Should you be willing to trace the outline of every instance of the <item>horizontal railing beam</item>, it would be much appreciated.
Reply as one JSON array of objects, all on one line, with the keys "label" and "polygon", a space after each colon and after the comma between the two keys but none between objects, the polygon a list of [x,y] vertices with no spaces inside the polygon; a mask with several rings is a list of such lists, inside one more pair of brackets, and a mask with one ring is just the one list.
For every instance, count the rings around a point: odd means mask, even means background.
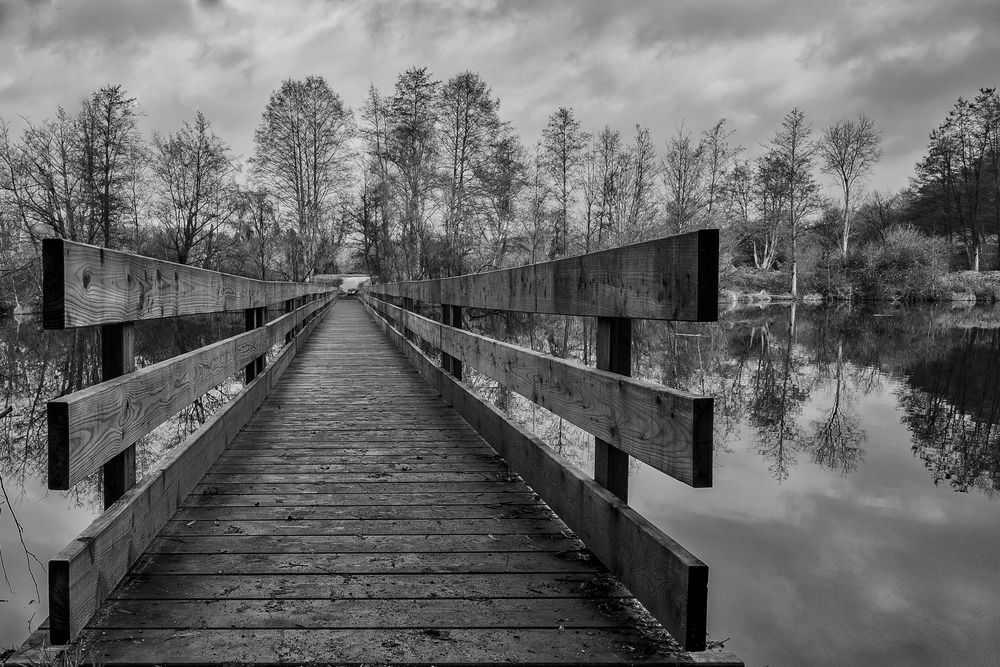
[{"label": "horizontal railing beam", "polygon": [[449,278],[370,285],[367,290],[373,295],[409,298],[429,303],[488,309],[583,316],[693,321],[716,321],[718,313],[719,233],[714,228],[538,264]]},{"label": "horizontal railing beam", "polygon": [[49,489],[67,490],[100,468],[104,463],[153,430],[180,410],[266,352],[273,345],[284,341],[285,334],[332,300],[331,296],[309,303],[257,329],[240,334],[48,402]]},{"label": "horizontal railing beam", "polygon": [[515,424],[476,392],[445,372],[385,319],[375,314],[376,321],[432,387],[462,415],[546,503],[577,535],[593,553],[643,604],[686,651],[704,651],[706,644],[708,566],[614,495],[569,463],[534,436]]},{"label": "horizontal railing beam", "polygon": [[712,486],[713,398],[687,393],[546,355],[449,326],[368,296],[366,303],[379,313],[395,320],[400,330],[409,330],[430,344],[579,427],[666,474],[694,487]]},{"label": "horizontal railing beam", "polygon": [[156,468],[99,517],[78,537],[49,562],[50,642],[55,645],[64,644],[76,638],[99,607],[126,575],[166,523],[175,514],[178,504],[197,484],[222,451],[235,437],[260,405],[319,321],[318,317],[313,319],[243,391],[221,408],[201,427],[168,453]]},{"label": "horizontal railing beam", "polygon": [[337,291],[328,285],[308,283],[261,281],[60,239],[43,239],[43,324],[46,329],[59,329],[188,315],[235,311],[267,306],[300,296]]}]

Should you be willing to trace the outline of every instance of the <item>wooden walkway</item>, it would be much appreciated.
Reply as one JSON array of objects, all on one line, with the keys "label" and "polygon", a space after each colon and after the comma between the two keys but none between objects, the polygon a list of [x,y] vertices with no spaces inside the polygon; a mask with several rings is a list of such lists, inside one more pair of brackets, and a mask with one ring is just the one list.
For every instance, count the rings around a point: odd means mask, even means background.
[{"label": "wooden walkway", "polygon": [[473,663],[518,662],[687,664],[690,654],[674,652],[657,625],[638,612],[630,594],[610,578],[575,537],[493,451],[425,382],[355,301],[343,301],[322,321],[246,428],[225,451],[83,632],[83,646],[100,664],[243,663]]}]

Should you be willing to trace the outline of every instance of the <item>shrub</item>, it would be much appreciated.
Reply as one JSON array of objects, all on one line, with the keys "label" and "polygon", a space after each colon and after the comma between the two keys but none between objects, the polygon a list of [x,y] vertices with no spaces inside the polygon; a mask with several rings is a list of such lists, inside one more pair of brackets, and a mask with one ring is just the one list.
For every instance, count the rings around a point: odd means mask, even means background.
[{"label": "shrub", "polygon": [[945,295],[969,295],[963,300],[970,300],[972,296],[978,301],[995,302],[1000,301],[1000,271],[979,272],[971,271],[961,271],[943,276],[939,283],[939,290]]},{"label": "shrub", "polygon": [[947,249],[942,239],[928,237],[911,225],[895,226],[887,232],[883,241],[868,244],[847,261],[845,269],[863,296],[870,298],[897,300],[913,300],[933,298],[941,291],[941,280],[945,273]]},{"label": "shrub", "polygon": [[738,293],[747,294],[764,292],[772,295],[785,294],[789,292],[790,286],[790,277],[786,272],[761,270],[751,267],[737,267],[721,275],[721,288],[731,290]]}]

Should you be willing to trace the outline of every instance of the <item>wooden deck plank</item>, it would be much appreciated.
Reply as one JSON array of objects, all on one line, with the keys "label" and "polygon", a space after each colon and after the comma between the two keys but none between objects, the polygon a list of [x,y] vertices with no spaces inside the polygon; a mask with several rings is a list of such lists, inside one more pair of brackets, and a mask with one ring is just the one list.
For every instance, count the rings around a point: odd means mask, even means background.
[{"label": "wooden deck plank", "polygon": [[630,596],[490,447],[436,395],[355,303],[343,302],[315,333],[262,408],[183,502],[176,515],[139,558],[131,578],[118,588],[89,627],[84,640],[102,664],[184,664],[240,661],[261,664],[287,662],[404,664],[550,662],[625,664],[690,662],[649,619]]},{"label": "wooden deck plank", "polygon": [[234,600],[305,599],[376,599],[583,598],[631,597],[630,593],[618,583],[599,573],[563,573],[558,576],[545,573],[502,573],[482,574],[452,573],[319,575],[315,574],[219,575],[164,575],[146,574],[137,576],[115,594],[118,599],[228,599]]},{"label": "wooden deck plank", "polygon": [[333,575],[458,573],[473,574],[504,573],[550,573],[603,571],[585,550],[572,550],[564,552],[524,552],[514,556],[510,553],[493,552],[477,554],[473,560],[465,553],[422,553],[302,554],[200,554],[197,558],[184,554],[146,554],[137,566],[136,572],[142,574],[263,574],[320,573]]},{"label": "wooden deck plank", "polygon": [[[148,664],[150,653],[158,656],[158,664],[250,663],[279,664],[310,662],[319,654],[327,664],[372,664],[375,655],[379,664],[469,664],[496,665],[530,661],[535,664],[624,664],[691,665],[694,661],[675,657],[668,644],[644,636],[637,630],[618,629],[558,630],[493,629],[487,630],[450,630],[432,627],[416,630],[230,630],[185,629],[173,630],[109,630],[102,636],[103,664]],[[732,661],[697,664],[733,665]]]},{"label": "wooden deck plank", "polygon": [[500,505],[464,504],[444,505],[374,506],[283,506],[185,507],[180,509],[173,519],[184,522],[210,520],[294,520],[298,518],[332,521],[368,521],[372,520],[403,521],[437,519],[453,519],[457,520],[484,519],[499,521],[514,518],[545,518],[551,514],[542,504],[508,504]]},{"label": "wooden deck plank", "polygon": [[298,492],[294,489],[284,493],[225,494],[221,493],[199,495],[187,498],[186,507],[261,506],[387,506],[408,507],[416,505],[465,504],[474,502],[484,504],[525,504],[537,500],[537,495],[527,491],[489,492],[409,493],[404,495],[400,493],[314,493]]},{"label": "wooden deck plank", "polygon": [[508,468],[505,463],[485,454],[474,454],[449,456],[429,455],[393,456],[373,456],[359,453],[349,457],[341,456],[306,454],[300,455],[248,454],[236,457],[221,457],[211,469],[214,472],[250,472],[288,468],[303,472],[341,472],[361,469],[365,471],[377,470],[426,472],[456,470],[489,471]]},{"label": "wooden deck plank", "polygon": [[437,471],[423,472],[408,470],[371,470],[367,469],[339,472],[323,470],[301,472],[297,470],[275,471],[265,472],[220,472],[208,471],[201,481],[205,485],[228,484],[258,488],[262,485],[290,484],[295,485],[320,485],[331,484],[344,485],[363,484],[367,485],[373,482],[404,484],[419,484],[421,489],[433,484],[458,484],[462,488],[480,483],[509,483],[511,474],[506,471]]},{"label": "wooden deck plank", "polygon": [[147,549],[147,553],[176,553],[199,554],[226,553],[399,553],[416,552],[435,553],[440,552],[453,553],[508,552],[539,551],[556,552],[582,548],[582,543],[556,532],[549,534],[484,535],[480,534],[452,535],[309,535],[283,536],[246,534],[207,535],[183,537],[161,536],[154,540]]},{"label": "wooden deck plank", "polygon": [[314,628],[336,629],[411,628],[437,627],[450,628],[557,628],[561,625],[574,628],[629,627],[633,617],[620,599],[554,598],[460,598],[383,599],[363,598],[348,599],[180,599],[176,600],[126,599],[111,601],[90,625],[93,629],[166,628],[272,628],[277,629]]},{"label": "wooden deck plank", "polygon": [[295,489],[296,493],[350,494],[398,494],[400,504],[409,501],[402,496],[413,495],[432,495],[436,493],[498,493],[523,491],[524,487],[515,485],[502,481],[489,481],[397,482],[376,478],[366,481],[327,482],[319,480],[308,483],[297,482],[279,483],[211,482],[198,484],[194,490],[194,494],[221,495],[268,494],[283,494]]},{"label": "wooden deck plank", "polygon": [[464,519],[448,518],[426,519],[338,520],[301,518],[297,515],[288,514],[292,519],[285,517],[275,520],[243,519],[170,521],[160,534],[164,536],[183,537],[238,534],[246,535],[298,536],[303,535],[319,536],[328,535],[370,536],[375,535],[491,535],[552,534],[553,528],[552,518],[546,517],[531,519]]}]

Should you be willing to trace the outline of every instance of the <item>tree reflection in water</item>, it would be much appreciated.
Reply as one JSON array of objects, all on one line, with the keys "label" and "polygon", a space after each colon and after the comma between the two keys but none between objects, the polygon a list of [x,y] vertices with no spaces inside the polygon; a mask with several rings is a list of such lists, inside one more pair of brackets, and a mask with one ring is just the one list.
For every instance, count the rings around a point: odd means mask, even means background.
[{"label": "tree reflection in water", "polygon": [[[48,462],[46,405],[49,400],[100,382],[100,332],[95,328],[43,332],[38,321],[30,318],[0,318],[0,414],[10,409],[0,420],[0,481],[3,496],[0,508],[0,562],[8,589],[14,591],[3,558],[15,556],[11,551],[20,548],[27,561],[27,573],[35,584],[36,599],[42,562],[55,554],[41,554],[36,558],[25,543],[25,531],[39,531],[39,526],[26,525],[18,519],[18,507],[37,500],[39,489],[45,489]],[[242,330],[243,320],[241,313],[239,317],[213,316],[142,322],[137,325],[137,367],[145,366],[197,348]],[[141,477],[171,448],[206,421],[211,414],[242,388],[242,378],[239,374],[214,389],[137,443],[137,473]],[[100,475],[94,475],[66,492],[49,492],[48,497],[62,497],[66,501],[52,504],[52,512],[83,508],[96,515],[102,506]]]},{"label": "tree reflection in water", "polygon": [[997,497],[1000,486],[1000,356],[1000,329],[967,328],[958,332],[953,342],[936,356],[916,361],[908,371],[909,382],[900,390],[898,398],[905,415],[904,420],[913,434],[913,449],[932,472],[935,485],[946,480],[955,491],[967,492],[975,487],[991,497]]},{"label": "tree reflection in water", "polygon": [[[977,488],[994,498],[997,494],[1000,447],[1000,308],[953,309],[945,307],[891,308],[885,313],[872,306],[842,304],[820,307],[784,306],[726,311],[717,323],[703,324],[641,321],[634,325],[633,362],[636,377],[715,397],[715,445],[717,454],[728,452],[741,435],[752,435],[753,450],[766,461],[772,478],[783,482],[803,460],[847,476],[860,468],[870,445],[865,425],[859,419],[859,405],[892,387],[912,437],[913,450],[931,471],[934,484],[946,479],[959,492]],[[593,320],[470,311],[468,328],[492,337],[583,362],[593,348]],[[466,374],[495,404],[585,470],[592,467],[592,437],[477,373]]]}]

